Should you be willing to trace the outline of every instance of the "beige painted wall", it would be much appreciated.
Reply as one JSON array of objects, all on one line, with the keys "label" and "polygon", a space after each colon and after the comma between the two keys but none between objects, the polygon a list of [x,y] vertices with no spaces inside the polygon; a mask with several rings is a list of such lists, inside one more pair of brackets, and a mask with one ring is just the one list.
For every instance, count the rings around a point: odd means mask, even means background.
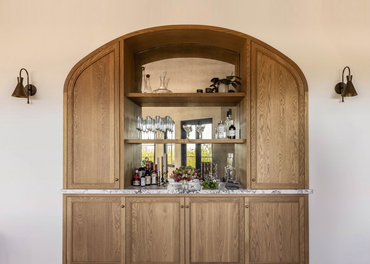
[{"label": "beige painted wall", "polygon": [[[370,263],[370,212],[368,204],[370,197],[369,151],[370,141],[370,48],[370,2],[366,0],[320,0],[302,1],[282,0],[278,1],[264,0],[259,1],[245,0],[109,0],[67,0],[63,1],[47,0],[0,0],[0,264],[38,264],[61,263],[62,255],[62,162],[62,130],[63,84],[69,71],[81,58],[110,40],[132,31],[155,26],[173,24],[199,24],[225,27],[251,35],[269,44],[284,53],[298,64],[306,76],[309,86],[310,162],[310,186],[315,192],[310,197],[310,258],[312,264],[323,264]],[[28,106],[25,100],[11,97],[20,67],[26,67],[31,75],[31,81],[38,87],[38,93]],[[333,87],[340,79],[341,71],[347,64],[351,67],[354,84],[360,96],[339,103],[339,98],[334,92]]]}]

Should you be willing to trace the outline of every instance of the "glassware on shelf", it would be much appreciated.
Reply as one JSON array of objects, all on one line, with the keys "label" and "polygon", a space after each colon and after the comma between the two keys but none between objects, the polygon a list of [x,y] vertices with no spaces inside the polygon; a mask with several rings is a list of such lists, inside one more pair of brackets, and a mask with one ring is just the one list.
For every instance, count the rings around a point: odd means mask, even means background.
[{"label": "glassware on shelf", "polygon": [[137,129],[139,133],[138,138],[143,139],[164,139],[166,134],[164,133],[167,133],[167,139],[172,139],[173,134],[175,126],[175,122],[173,120],[170,116],[163,117],[157,116],[153,119],[150,115],[145,118],[140,117],[142,116],[136,116],[136,129]]},{"label": "glassware on shelf", "polygon": [[183,125],[183,129],[185,130],[186,134],[186,139],[189,139],[190,135],[190,134],[192,131],[192,126],[190,125]]},{"label": "glassware on shelf", "polygon": [[154,124],[153,119],[149,116],[147,116],[146,119],[146,126],[148,133],[148,139],[151,139],[151,135],[153,131],[154,133],[154,126],[153,122]]},{"label": "glassware on shelf", "polygon": [[221,120],[217,127],[218,135],[218,139],[224,139],[228,138],[226,136],[226,127],[222,120]]},{"label": "glassware on shelf", "polygon": [[202,134],[205,128],[205,125],[196,125],[196,131],[198,134],[199,139],[200,139],[204,138],[202,136]]},{"label": "glassware on shelf", "polygon": [[146,77],[146,93],[152,93],[152,91],[150,81],[150,74],[147,74]]},{"label": "glassware on shelf", "polygon": [[160,116],[156,116],[155,119],[155,138],[157,139],[161,138],[160,134],[161,130],[161,126],[163,126],[163,121],[161,117]]},{"label": "glassware on shelf", "polygon": [[147,93],[147,82],[145,72],[145,67],[141,67],[142,71],[142,76],[141,80],[139,84],[139,90],[143,93]]},{"label": "glassware on shelf", "polygon": [[138,138],[142,139],[140,138],[142,138],[143,124],[143,120],[141,116],[137,116],[136,119],[136,128],[138,131]]},{"label": "glassware on shelf", "polygon": [[168,90],[169,77],[167,80],[166,77],[167,72],[164,72],[160,77],[160,87],[152,92],[155,93],[172,93],[172,91]]}]

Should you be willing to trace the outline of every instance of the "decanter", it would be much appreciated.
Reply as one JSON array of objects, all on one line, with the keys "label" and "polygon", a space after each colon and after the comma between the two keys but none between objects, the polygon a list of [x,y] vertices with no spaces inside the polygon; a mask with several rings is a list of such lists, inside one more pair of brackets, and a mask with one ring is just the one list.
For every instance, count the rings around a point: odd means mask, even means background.
[{"label": "decanter", "polygon": [[168,90],[168,84],[170,79],[168,77],[166,80],[166,76],[167,72],[164,72],[160,77],[160,87],[152,92],[155,93],[172,93],[172,91]]}]

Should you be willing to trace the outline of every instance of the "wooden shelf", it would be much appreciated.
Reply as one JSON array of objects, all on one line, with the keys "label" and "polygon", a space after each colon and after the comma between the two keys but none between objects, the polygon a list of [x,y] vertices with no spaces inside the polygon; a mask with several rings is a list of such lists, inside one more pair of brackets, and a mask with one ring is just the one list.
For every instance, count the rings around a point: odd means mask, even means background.
[{"label": "wooden shelf", "polygon": [[246,139],[125,139],[124,142],[130,144],[182,144],[244,144],[246,141]]},{"label": "wooden shelf", "polygon": [[151,94],[143,93],[126,93],[126,97],[138,105],[144,107],[172,107],[205,106],[235,106],[239,104],[245,97],[245,93],[238,92],[236,93],[169,93],[163,94],[149,93]]}]

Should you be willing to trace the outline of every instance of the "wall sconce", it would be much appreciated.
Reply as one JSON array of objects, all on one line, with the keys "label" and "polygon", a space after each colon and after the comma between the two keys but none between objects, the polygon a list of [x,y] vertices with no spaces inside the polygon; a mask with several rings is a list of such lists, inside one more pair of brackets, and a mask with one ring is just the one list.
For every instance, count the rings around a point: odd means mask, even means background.
[{"label": "wall sconce", "polygon": [[[12,95],[14,97],[23,98],[27,98],[27,104],[29,104],[29,96],[32,96],[36,94],[37,90],[35,86],[31,84],[29,84],[29,76],[28,71],[24,68],[22,68],[19,73],[19,77],[17,77],[18,83]],[[23,85],[23,79],[21,76],[22,70],[24,70],[27,74],[27,84],[25,88]]]},{"label": "wall sconce", "polygon": [[[356,96],[358,95],[356,91],[352,82],[352,76],[350,72],[350,68],[347,66],[343,69],[342,76],[342,82],[338,83],[335,87],[335,89],[336,93],[341,95],[342,97],[342,102],[344,102],[344,97],[349,97]],[[347,80],[347,82],[345,85],[344,80],[344,72],[347,67],[350,74],[346,76]]]}]

